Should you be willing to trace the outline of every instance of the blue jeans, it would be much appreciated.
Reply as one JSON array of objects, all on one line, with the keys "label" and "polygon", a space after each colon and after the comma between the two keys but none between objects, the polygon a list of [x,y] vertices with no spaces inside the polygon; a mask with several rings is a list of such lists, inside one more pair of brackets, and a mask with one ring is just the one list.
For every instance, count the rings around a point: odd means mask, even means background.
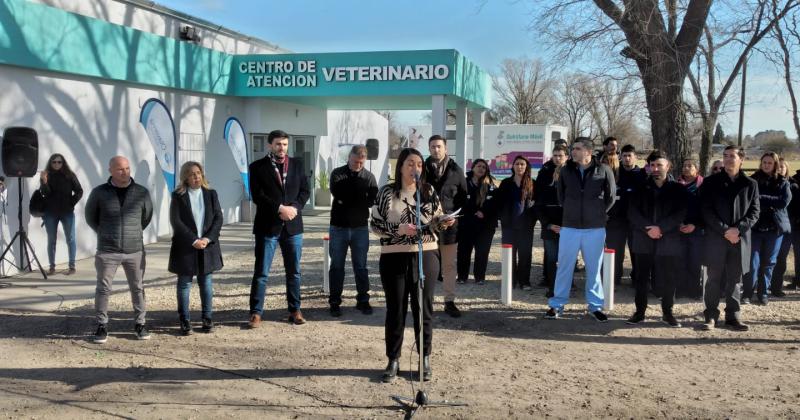
[{"label": "blue jeans", "polygon": [[250,294],[250,313],[262,315],[268,277],[275,252],[278,246],[280,246],[285,269],[286,281],[286,294],[289,312],[297,312],[300,308],[300,285],[301,281],[300,264],[303,238],[302,234],[290,235],[286,234],[285,230],[278,236],[269,236],[261,234],[256,234],[255,245],[255,265]]},{"label": "blue jeans", "polygon": [[69,268],[75,268],[76,251],[75,215],[72,213],[57,215],[44,213],[43,219],[48,239],[48,255],[49,263],[51,268],[55,267],[55,257],[58,223],[61,222],[63,231],[66,238],[66,242],[68,247],[69,259]]},{"label": "blue jeans", "polygon": [[367,255],[369,247],[369,231],[367,226],[351,228],[330,226],[329,231],[329,253],[331,260],[329,272],[330,288],[329,305],[338,305],[342,303],[341,296],[343,291],[345,263],[348,247],[351,253],[352,266],[354,271],[357,294],[357,303],[368,303],[370,285],[367,267]]},{"label": "blue jeans", "polygon": [[[179,275],[177,279],[177,290],[178,312],[180,319],[190,321],[189,302],[193,276],[189,275]],[[211,319],[212,315],[212,298],[213,294],[212,281],[212,273],[200,274],[196,276],[200,291],[200,295],[202,311],[201,313],[202,319]]]},{"label": "blue jeans", "polygon": [[600,270],[605,242],[605,228],[585,229],[580,229],[561,227],[558,251],[558,259],[554,295],[548,302],[549,306],[559,312],[563,310],[564,305],[569,301],[569,294],[572,284],[575,265],[579,250],[584,258],[586,274],[585,295],[589,311],[594,312],[602,309],[604,301],[603,289]]},{"label": "blue jeans", "polygon": [[743,297],[752,298],[755,290],[758,297],[766,296],[770,289],[772,278],[773,270],[776,264],[781,245],[782,235],[775,231],[767,231],[765,232],[753,231],[752,234],[750,274],[745,275]]}]

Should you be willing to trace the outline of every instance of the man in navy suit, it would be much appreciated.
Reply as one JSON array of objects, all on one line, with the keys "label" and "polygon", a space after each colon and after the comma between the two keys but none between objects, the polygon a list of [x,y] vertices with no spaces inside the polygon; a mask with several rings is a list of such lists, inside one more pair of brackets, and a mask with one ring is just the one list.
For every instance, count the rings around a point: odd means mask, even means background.
[{"label": "man in navy suit", "polygon": [[280,246],[286,273],[286,293],[289,313],[288,322],[298,325],[306,323],[300,310],[300,264],[303,236],[303,225],[301,211],[309,197],[309,188],[302,161],[287,156],[289,135],[281,130],[274,130],[268,134],[270,152],[267,156],[252,163],[249,167],[251,196],[257,208],[253,229],[255,237],[255,267],[251,286],[249,328],[257,328],[260,324],[264,305],[267,279],[276,249]]}]

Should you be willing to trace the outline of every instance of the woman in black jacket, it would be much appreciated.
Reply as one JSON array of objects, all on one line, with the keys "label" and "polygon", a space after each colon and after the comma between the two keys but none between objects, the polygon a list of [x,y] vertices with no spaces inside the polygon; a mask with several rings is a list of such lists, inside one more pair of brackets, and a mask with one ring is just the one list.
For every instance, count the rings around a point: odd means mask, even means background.
[{"label": "woman in black jacket", "polygon": [[45,208],[43,219],[48,239],[48,248],[49,269],[48,274],[55,275],[55,255],[58,223],[61,223],[68,248],[69,262],[67,274],[70,275],[75,273],[76,248],[74,207],[82,197],[83,191],[80,183],[61,154],[54,154],[49,158],[47,168],[40,173],[40,191],[45,200]]},{"label": "woman in black jacket", "polygon": [[742,295],[742,303],[746,304],[753,299],[754,290],[760,304],[764,305],[768,303],[767,293],[770,289],[773,271],[776,264],[783,232],[790,232],[790,227],[787,208],[791,199],[790,185],[778,172],[779,157],[775,152],[767,152],[762,156],[759,170],[754,173],[752,177],[758,184],[760,208],[759,218],[752,230],[752,240],[750,273],[744,276],[744,285]]},{"label": "woman in black jacket", "polygon": [[469,272],[472,250],[475,249],[475,257],[473,271],[473,276],[476,283],[480,285],[484,284],[489,253],[497,225],[497,218],[494,200],[496,190],[495,179],[491,174],[487,162],[480,158],[473,161],[471,171],[467,173],[467,199],[462,211],[462,217],[459,222],[457,262],[458,283],[466,283]]},{"label": "woman in black jacket", "polygon": [[212,314],[212,272],[220,270],[223,265],[219,242],[219,237],[223,219],[221,208],[216,191],[210,188],[205,178],[203,167],[199,163],[190,161],[183,164],[180,173],[180,182],[178,188],[173,192],[170,207],[170,220],[173,231],[168,270],[178,275],[177,282],[177,299],[181,333],[188,336],[192,332],[189,313],[189,296],[193,277],[196,276],[200,290],[202,313],[202,331],[209,332],[213,329]]},{"label": "woman in black jacket", "polygon": [[[776,265],[773,272],[773,277],[771,283],[771,292],[774,297],[784,297],[783,282],[787,267],[787,260],[790,250],[794,248],[794,255],[795,261],[800,261],[800,253],[798,253],[798,247],[800,244],[800,215],[800,185],[798,182],[799,175],[790,178],[788,165],[782,156],[779,160],[778,175],[784,177],[789,184],[792,198],[787,209],[790,224],[791,232],[785,232],[781,238],[781,243]],[[797,282],[798,264],[795,262],[795,274],[788,288],[797,289]]]},{"label": "woman in black jacket", "polygon": [[513,176],[505,179],[500,183],[497,202],[500,209],[501,232],[502,244],[512,244],[512,283],[514,287],[518,286],[524,290],[531,290],[530,274],[535,216],[533,208],[533,180],[531,176],[531,167],[529,161],[522,156],[517,156],[512,163]]}]

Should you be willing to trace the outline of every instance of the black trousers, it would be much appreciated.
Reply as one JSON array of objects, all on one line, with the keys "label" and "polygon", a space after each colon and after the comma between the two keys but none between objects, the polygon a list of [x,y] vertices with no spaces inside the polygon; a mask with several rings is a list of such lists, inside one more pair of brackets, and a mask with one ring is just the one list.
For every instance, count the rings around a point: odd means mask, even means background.
[{"label": "black trousers", "polygon": [[738,320],[739,318],[743,271],[742,266],[740,244],[733,245],[727,242],[723,245],[717,245],[722,242],[716,242],[712,245],[725,248],[717,253],[720,258],[708,261],[707,275],[707,282],[704,289],[704,299],[706,308],[704,312],[706,319],[719,319],[720,312],[718,308],[723,290],[726,299],[725,320]]},{"label": "black trousers", "polygon": [[506,244],[512,244],[512,286],[516,287],[531,286],[530,275],[532,261],[533,229],[510,229],[502,228],[502,242]]},{"label": "black trousers", "polygon": [[679,258],[675,256],[660,256],[652,254],[636,253],[632,256],[637,264],[637,271],[634,279],[636,312],[643,315],[646,311],[648,300],[648,295],[651,283],[659,286],[658,294],[661,298],[662,314],[671,314],[676,290],[674,273],[678,264]]},{"label": "black trousers", "polygon": [[687,296],[696,299],[702,298],[703,293],[703,285],[705,284],[707,275],[706,268],[703,264],[702,258],[704,251],[705,241],[702,230],[697,229],[692,234],[681,234],[682,260],[677,268],[680,274],[676,281],[676,293],[681,296]]},{"label": "black trousers", "polygon": [[474,248],[475,252],[473,270],[473,276],[476,282],[485,280],[485,278],[492,241],[496,231],[495,227],[467,225],[468,224],[459,224],[459,239],[457,251],[457,279],[466,281],[468,279],[472,252]]},{"label": "black trousers", "polygon": [[[379,270],[386,301],[385,340],[387,358],[394,359],[401,357],[406,317],[410,300],[414,323],[415,337],[419,336],[420,303],[418,299],[418,252],[410,252],[406,253],[382,253],[379,262]],[[424,355],[431,355],[433,305],[434,287],[439,270],[438,250],[423,251],[423,270],[425,277],[422,307]],[[417,342],[417,351],[419,346]]]},{"label": "black trousers", "polygon": [[[626,243],[630,244],[631,228],[627,225],[623,225],[611,224],[606,227],[606,244],[608,248],[615,250],[615,263],[614,272],[615,284],[620,284],[623,273]],[[634,280],[635,270],[632,270],[631,275],[632,283]],[[632,266],[636,266],[636,260],[632,257]]]}]

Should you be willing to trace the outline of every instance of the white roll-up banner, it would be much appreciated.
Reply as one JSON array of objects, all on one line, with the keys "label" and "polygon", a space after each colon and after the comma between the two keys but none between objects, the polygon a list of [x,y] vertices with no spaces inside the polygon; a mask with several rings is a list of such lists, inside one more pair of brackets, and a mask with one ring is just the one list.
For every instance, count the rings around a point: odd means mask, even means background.
[{"label": "white roll-up banner", "polygon": [[238,119],[234,117],[230,117],[226,122],[224,129],[224,139],[228,145],[232,153],[238,169],[242,178],[246,199],[250,199],[248,164],[248,157],[245,136],[245,132],[242,125]]},{"label": "white roll-up banner", "polygon": [[176,186],[176,161],[175,163],[176,152],[175,129],[174,122],[166,105],[160,99],[152,98],[146,101],[142,108],[139,121],[144,127],[153,148],[167,184],[170,191],[174,190]]}]

